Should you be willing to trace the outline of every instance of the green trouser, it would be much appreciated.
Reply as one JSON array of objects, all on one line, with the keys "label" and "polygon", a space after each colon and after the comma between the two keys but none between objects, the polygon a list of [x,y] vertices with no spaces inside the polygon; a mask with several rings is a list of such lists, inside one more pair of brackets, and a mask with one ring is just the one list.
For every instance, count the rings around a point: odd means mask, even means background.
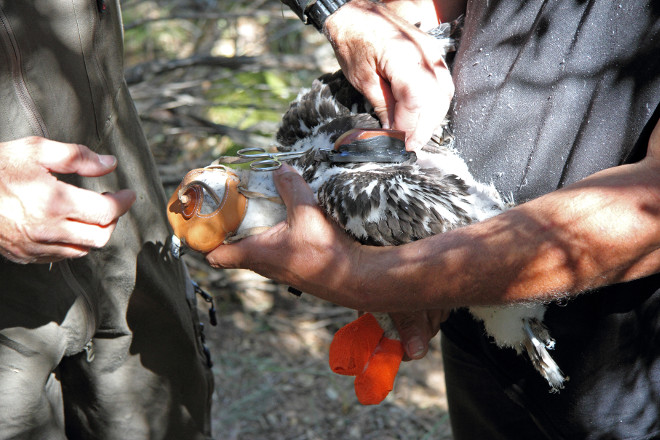
[{"label": "green trouser", "polygon": [[97,152],[116,155],[119,165],[115,172],[99,178],[60,176],[62,180],[98,192],[134,189],[138,199],[129,212],[120,219],[108,245],[83,258],[46,265],[18,265],[0,259],[0,438],[43,439],[84,438],[129,440],[142,439],[198,439],[210,437],[209,411],[212,381],[200,338],[201,331],[195,308],[195,294],[183,265],[170,257],[164,244],[170,233],[165,217],[165,197],[136,113],[123,79],[122,36],[119,1],[81,0],[0,0],[0,142],[36,135],[63,142],[83,144]]}]

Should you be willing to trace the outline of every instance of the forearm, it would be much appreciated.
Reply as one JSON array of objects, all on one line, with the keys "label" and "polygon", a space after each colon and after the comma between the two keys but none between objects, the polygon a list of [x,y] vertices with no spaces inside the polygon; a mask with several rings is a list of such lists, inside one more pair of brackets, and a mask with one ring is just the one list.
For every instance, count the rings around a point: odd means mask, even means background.
[{"label": "forearm", "polygon": [[361,292],[361,307],[370,310],[407,310],[552,299],[565,295],[571,295],[605,285],[634,279],[657,272],[660,267],[660,166],[653,159],[641,163],[606,170],[576,184],[519,206],[487,221],[404,246],[388,248],[363,247],[360,256],[360,275],[356,279],[355,292]]},{"label": "forearm", "polygon": [[649,146],[649,156],[640,163],[608,169],[567,187],[518,206],[488,220],[402,246],[380,247],[360,245],[347,235],[318,208],[313,194],[300,175],[283,167],[276,176],[275,184],[287,207],[287,220],[262,234],[248,238],[229,246],[221,246],[206,257],[213,266],[249,268],[263,275],[319,297],[350,308],[372,311],[409,311],[556,299],[610,284],[639,278],[660,271],[660,161],[660,128],[656,128]]}]

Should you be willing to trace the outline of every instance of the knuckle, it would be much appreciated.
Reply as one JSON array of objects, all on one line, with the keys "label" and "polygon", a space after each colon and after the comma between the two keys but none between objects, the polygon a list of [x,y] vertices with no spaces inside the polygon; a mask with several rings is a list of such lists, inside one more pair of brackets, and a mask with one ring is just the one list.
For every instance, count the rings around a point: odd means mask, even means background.
[{"label": "knuckle", "polygon": [[38,136],[29,136],[24,138],[20,141],[24,148],[35,150],[46,148],[45,144],[50,141],[45,138]]},{"label": "knuckle", "polygon": [[94,223],[98,225],[103,227],[107,227],[113,224],[116,219],[112,212],[107,209],[103,209],[96,212],[93,218]]},{"label": "knuckle", "polygon": [[65,196],[59,191],[49,191],[46,188],[45,195],[42,200],[46,201],[44,202],[40,210],[34,210],[32,217],[34,223],[42,223],[49,219],[53,220],[58,219],[68,214],[70,210],[69,202]]},{"label": "knuckle", "polygon": [[68,165],[76,164],[82,162],[86,157],[85,152],[82,146],[77,144],[62,144],[62,162]]},{"label": "knuckle", "polygon": [[392,317],[400,331],[406,331],[417,328],[419,324],[419,319],[415,314],[407,313],[403,313],[401,314],[397,314]]},{"label": "knuckle", "polygon": [[223,259],[221,254],[217,249],[206,255],[206,260],[211,267],[218,269],[231,269],[237,267],[237,264],[228,262]]},{"label": "knuckle", "polygon": [[77,166],[87,159],[87,152],[86,147],[78,144],[71,144],[54,142],[46,148],[42,150],[42,157],[44,162],[50,165],[55,164],[66,170],[75,170]]},{"label": "knuckle", "polygon": [[99,197],[95,197],[95,204],[88,209],[87,215],[93,223],[104,227],[112,225],[116,221],[119,216],[118,212],[120,209],[112,199],[104,195],[100,195]]}]

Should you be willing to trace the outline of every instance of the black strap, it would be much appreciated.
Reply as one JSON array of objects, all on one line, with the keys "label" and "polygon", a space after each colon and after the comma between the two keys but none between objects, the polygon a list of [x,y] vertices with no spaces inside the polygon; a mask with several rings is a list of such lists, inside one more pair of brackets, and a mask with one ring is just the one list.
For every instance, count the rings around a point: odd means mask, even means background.
[{"label": "black strap", "polygon": [[285,4],[299,17],[304,24],[308,25],[310,24],[314,26],[317,30],[322,31],[326,19],[344,5],[351,0],[280,0]]},{"label": "black strap", "polygon": [[355,140],[348,144],[341,145],[338,150],[333,150],[323,149],[319,150],[321,160],[338,163],[361,163],[366,162],[389,163],[400,163],[408,161],[415,161],[416,157],[413,153],[406,151],[404,141],[394,137],[384,135]]}]

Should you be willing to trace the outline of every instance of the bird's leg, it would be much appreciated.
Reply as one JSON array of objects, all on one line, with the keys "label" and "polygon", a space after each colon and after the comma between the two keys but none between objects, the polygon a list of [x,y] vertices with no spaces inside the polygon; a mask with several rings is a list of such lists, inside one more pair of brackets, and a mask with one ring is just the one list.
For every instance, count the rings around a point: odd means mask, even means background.
[{"label": "bird's leg", "polygon": [[397,331],[389,315],[381,313],[365,313],[359,318],[343,327],[336,333],[330,346],[329,359],[330,368],[333,372],[344,375],[351,375],[356,377],[354,383],[356,395],[360,403],[367,405],[380,404],[393,388],[394,381],[404,354],[404,350]]}]

